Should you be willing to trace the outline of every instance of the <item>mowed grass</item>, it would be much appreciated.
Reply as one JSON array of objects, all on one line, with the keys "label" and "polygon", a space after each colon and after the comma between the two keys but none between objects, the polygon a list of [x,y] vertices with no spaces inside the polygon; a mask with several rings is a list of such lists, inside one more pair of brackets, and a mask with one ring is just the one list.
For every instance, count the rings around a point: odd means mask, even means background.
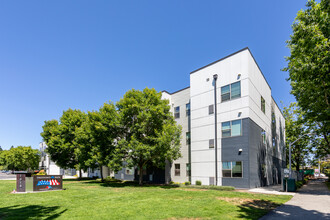
[{"label": "mowed grass", "polygon": [[146,186],[140,187],[135,185],[122,183],[109,183],[105,184],[95,180],[86,180],[82,181],[70,180],[64,180],[64,186],[65,190],[39,193],[15,194],[10,193],[15,187],[15,181],[4,180],[0,182],[0,219],[101,219],[211,219],[258,219],[270,210],[283,203],[289,200],[292,196],[282,196],[259,194],[253,194],[244,192],[211,190],[164,186]]}]

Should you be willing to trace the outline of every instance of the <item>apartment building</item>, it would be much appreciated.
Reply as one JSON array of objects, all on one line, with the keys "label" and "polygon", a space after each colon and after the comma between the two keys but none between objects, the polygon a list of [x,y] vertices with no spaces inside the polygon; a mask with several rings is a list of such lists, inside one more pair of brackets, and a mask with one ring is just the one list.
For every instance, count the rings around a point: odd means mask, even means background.
[{"label": "apartment building", "polygon": [[183,127],[181,145],[181,152],[183,157],[173,162],[170,168],[170,179],[175,182],[182,182],[190,180],[194,184],[196,180],[201,180],[203,185],[216,185],[233,186],[239,188],[252,188],[267,185],[280,183],[282,177],[281,170],[285,163],[285,122],[282,113],[271,95],[271,89],[263,74],[249,49],[245,48],[239,51],[196,70],[190,73],[190,87],[173,93],[163,91],[163,98],[168,99],[177,122]]}]

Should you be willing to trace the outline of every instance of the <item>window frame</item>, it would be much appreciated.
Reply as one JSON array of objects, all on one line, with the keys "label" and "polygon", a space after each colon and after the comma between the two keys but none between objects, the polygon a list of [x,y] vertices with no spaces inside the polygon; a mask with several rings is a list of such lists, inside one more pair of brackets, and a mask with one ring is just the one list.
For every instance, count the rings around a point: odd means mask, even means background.
[{"label": "window frame", "polygon": [[[179,164],[175,164],[174,165],[174,176],[180,176],[181,174],[180,170],[181,170],[180,164],[178,163]],[[177,165],[178,165],[178,169],[177,166]]]},{"label": "window frame", "polygon": [[[243,135],[242,120],[243,119],[238,119],[236,120],[221,122],[221,138],[227,138],[234,137],[238,137]],[[240,121],[240,135],[238,135],[232,136],[232,122],[234,122],[235,121]],[[223,136],[223,123],[227,123],[229,122],[230,124],[230,129],[226,129],[225,131],[229,131],[228,130],[230,131],[230,136]]]},{"label": "window frame", "polygon": [[265,98],[264,100],[263,96],[261,96],[261,110],[265,115],[265,106],[266,108],[265,103]]},{"label": "window frame", "polygon": [[[220,89],[221,103],[224,102],[231,101],[229,100],[234,100],[240,98],[241,98],[241,81],[237,81],[237,82],[232,83],[221,87]],[[232,97],[232,85],[236,84],[238,83],[239,85],[239,96],[235,97]],[[225,89],[225,87],[229,87],[229,92],[223,93],[222,92],[223,89]],[[223,96],[226,95],[228,95],[229,93],[229,99],[223,100]]]},{"label": "window frame", "polygon": [[[243,161],[223,161],[222,164],[222,178],[242,178],[244,177],[243,172]],[[240,162],[241,164],[241,177],[233,177],[233,162],[238,163],[236,162]],[[225,170],[226,171],[230,170],[231,177],[226,177],[223,175],[223,171]],[[223,168],[223,163],[230,163],[230,169],[224,169]]]},{"label": "window frame", "polygon": [[180,106],[176,106],[175,108],[174,106],[174,117],[175,119],[179,119],[180,117]]},{"label": "window frame", "polygon": [[[186,117],[189,117],[191,112],[190,111],[190,103],[187,103],[186,106]],[[189,109],[188,107],[189,105]]]},{"label": "window frame", "polygon": [[190,145],[191,143],[191,137],[190,132],[186,132],[186,145]]}]

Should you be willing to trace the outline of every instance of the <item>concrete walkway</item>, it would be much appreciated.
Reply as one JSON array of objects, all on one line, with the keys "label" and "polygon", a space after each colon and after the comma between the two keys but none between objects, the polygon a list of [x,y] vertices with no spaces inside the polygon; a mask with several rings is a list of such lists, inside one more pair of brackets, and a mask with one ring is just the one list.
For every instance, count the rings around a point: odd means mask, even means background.
[{"label": "concrete walkway", "polygon": [[313,220],[330,219],[330,192],[324,182],[326,180],[313,180],[309,181],[308,185],[303,186],[294,196],[291,200],[264,216],[259,220],[265,220],[294,219]]},{"label": "concrete walkway", "polygon": [[295,192],[283,192],[283,186],[280,184],[276,185],[271,185],[264,187],[253,188],[248,190],[249,192],[258,193],[268,194],[281,195],[291,195],[293,196],[297,193]]}]

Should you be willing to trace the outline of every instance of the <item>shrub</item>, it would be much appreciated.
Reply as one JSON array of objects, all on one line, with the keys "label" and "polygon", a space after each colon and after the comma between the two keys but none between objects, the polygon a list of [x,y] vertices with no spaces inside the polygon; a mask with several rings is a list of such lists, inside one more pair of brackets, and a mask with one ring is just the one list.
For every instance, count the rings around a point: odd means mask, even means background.
[{"label": "shrub", "polygon": [[202,182],[200,180],[196,180],[195,184],[198,185],[202,185]]},{"label": "shrub", "polygon": [[185,185],[191,185],[191,183],[192,182],[189,181],[185,182]]},{"label": "shrub", "polygon": [[303,181],[296,181],[295,184],[297,189],[301,187],[302,185],[303,187]]}]

